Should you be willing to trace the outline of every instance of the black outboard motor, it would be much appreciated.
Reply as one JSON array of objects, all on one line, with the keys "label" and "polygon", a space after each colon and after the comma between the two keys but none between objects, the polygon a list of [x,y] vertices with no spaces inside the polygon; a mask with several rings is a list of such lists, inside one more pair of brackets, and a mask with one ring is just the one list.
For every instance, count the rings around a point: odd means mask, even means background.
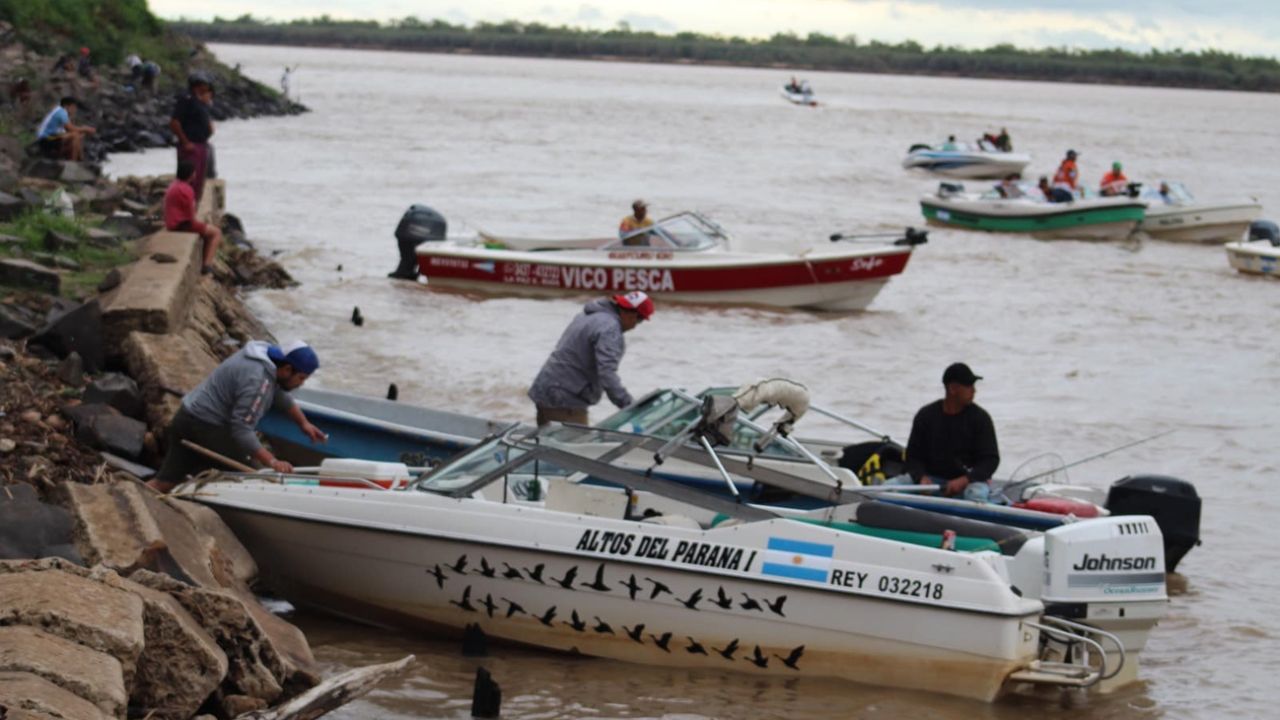
[{"label": "black outboard motor", "polygon": [[1251,223],[1249,230],[1249,241],[1264,240],[1269,240],[1272,245],[1280,248],[1280,229],[1275,222],[1267,220],[1256,220]]},{"label": "black outboard motor", "polygon": [[416,280],[418,273],[418,263],[415,250],[418,245],[427,241],[441,241],[445,239],[447,230],[447,222],[443,216],[428,206],[414,204],[402,217],[395,232],[400,254],[400,261],[397,269],[388,276],[399,279]]},{"label": "black outboard motor", "polygon": [[1201,501],[1194,487],[1191,483],[1173,477],[1156,475],[1136,475],[1123,478],[1115,482],[1109,490],[1106,507],[1114,515],[1150,515],[1155,519],[1163,535],[1166,571],[1173,572],[1180,561],[1191,548],[1200,544],[1199,531],[1201,508]]}]

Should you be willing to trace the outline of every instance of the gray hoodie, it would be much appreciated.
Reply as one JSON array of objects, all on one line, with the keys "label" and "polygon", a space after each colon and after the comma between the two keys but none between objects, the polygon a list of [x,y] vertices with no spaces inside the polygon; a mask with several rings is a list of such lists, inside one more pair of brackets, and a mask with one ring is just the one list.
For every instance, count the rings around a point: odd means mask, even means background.
[{"label": "gray hoodie", "polygon": [[203,381],[183,398],[182,405],[187,412],[203,422],[228,429],[234,442],[247,454],[251,455],[262,447],[256,435],[256,425],[274,403],[287,412],[295,403],[289,394],[277,386],[275,365],[267,354],[271,344],[261,341],[251,341],[236,353],[224,361]]},{"label": "gray hoodie", "polygon": [[576,316],[564,332],[554,350],[533,382],[528,395],[537,405],[549,408],[586,408],[600,401],[603,392],[619,408],[629,406],[633,400],[618,376],[617,370],[625,352],[625,342],[617,307],[609,298],[602,298],[585,303],[583,314]]}]

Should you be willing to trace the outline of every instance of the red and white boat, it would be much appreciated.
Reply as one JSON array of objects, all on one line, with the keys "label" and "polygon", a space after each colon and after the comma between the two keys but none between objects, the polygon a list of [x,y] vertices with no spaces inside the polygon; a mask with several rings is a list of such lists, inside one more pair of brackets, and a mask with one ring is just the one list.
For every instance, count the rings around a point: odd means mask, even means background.
[{"label": "red and white boat", "polygon": [[418,268],[430,286],[530,296],[550,296],[642,290],[661,300],[722,304],[743,304],[844,311],[865,309],[888,280],[904,270],[915,245],[925,242],[924,232],[908,231],[902,239],[861,247],[849,245],[791,253],[742,253],[729,250],[730,237],[719,225],[695,212],[682,212],[625,237],[554,240],[497,237],[483,234],[469,241],[450,240],[422,242],[416,249]]}]

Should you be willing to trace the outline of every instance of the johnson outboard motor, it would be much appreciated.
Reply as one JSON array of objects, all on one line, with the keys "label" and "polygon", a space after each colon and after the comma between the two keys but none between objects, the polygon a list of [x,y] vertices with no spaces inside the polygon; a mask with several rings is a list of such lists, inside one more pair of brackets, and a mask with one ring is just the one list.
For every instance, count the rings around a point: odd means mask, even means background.
[{"label": "johnson outboard motor", "polygon": [[397,269],[388,276],[399,279],[416,280],[418,273],[418,264],[415,248],[422,243],[429,241],[441,241],[445,239],[447,230],[447,223],[444,217],[432,208],[424,205],[413,205],[402,217],[395,232],[400,254],[400,261]]},{"label": "johnson outboard motor", "polygon": [[1174,477],[1155,475],[1136,475],[1123,478],[1115,482],[1109,490],[1106,506],[1112,515],[1150,515],[1155,519],[1163,535],[1166,572],[1173,572],[1181,559],[1193,547],[1200,544],[1199,531],[1201,508],[1201,500],[1192,484]]},{"label": "johnson outboard motor", "polygon": [[1256,220],[1251,223],[1249,230],[1249,241],[1264,240],[1269,240],[1272,245],[1280,248],[1280,229],[1275,222],[1267,220]]}]

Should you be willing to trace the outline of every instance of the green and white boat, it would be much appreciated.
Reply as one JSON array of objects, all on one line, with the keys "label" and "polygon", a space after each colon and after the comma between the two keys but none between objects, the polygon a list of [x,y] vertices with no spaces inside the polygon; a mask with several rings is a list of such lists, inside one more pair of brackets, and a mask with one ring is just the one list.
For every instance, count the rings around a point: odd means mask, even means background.
[{"label": "green and white boat", "polygon": [[994,193],[984,194],[965,192],[962,186],[944,184],[937,192],[920,198],[922,213],[929,224],[990,232],[1023,233],[1042,239],[1114,240],[1127,238],[1144,218],[1146,202],[1128,197],[1105,197],[1083,198],[1061,203],[1046,202],[1038,191],[1031,190],[1021,198],[1004,198]]}]

